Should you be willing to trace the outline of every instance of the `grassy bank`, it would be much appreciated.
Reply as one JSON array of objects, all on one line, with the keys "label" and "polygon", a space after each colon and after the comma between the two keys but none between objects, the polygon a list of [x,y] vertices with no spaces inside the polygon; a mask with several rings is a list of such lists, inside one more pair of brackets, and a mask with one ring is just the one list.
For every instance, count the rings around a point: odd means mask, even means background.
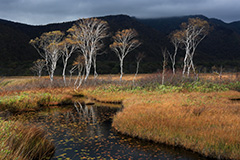
[{"label": "grassy bank", "polygon": [[47,134],[41,129],[37,127],[33,126],[24,126],[22,123],[18,122],[8,121],[4,121],[0,119],[0,142],[1,140],[0,147],[0,159],[18,159],[22,160],[37,159],[51,159],[55,151],[55,148],[52,142],[47,139]]},{"label": "grassy bank", "polygon": [[[180,146],[197,152],[205,156],[223,159],[240,159],[240,103],[238,100],[240,97],[240,93],[236,91],[229,91],[229,87],[234,84],[228,86],[224,85],[218,86],[204,84],[197,87],[193,85],[187,89],[187,87],[173,87],[159,86],[159,88],[151,89],[151,90],[144,88],[127,89],[121,86],[113,86],[93,88],[84,91],[84,94],[91,96],[102,101],[117,101],[122,100],[124,107],[123,111],[119,113],[114,117],[113,126],[117,131],[128,135],[171,145],[176,146]],[[238,87],[239,84],[235,83]]]},{"label": "grassy bank", "polygon": [[5,111],[5,110],[9,111],[13,113],[28,111],[36,111],[41,109],[41,108],[50,106],[54,105],[58,105],[73,104],[72,95],[69,90],[70,89],[51,89],[53,90],[47,89],[43,89],[41,90],[36,90],[17,92],[10,92],[12,93],[2,94],[0,97],[0,111]]}]

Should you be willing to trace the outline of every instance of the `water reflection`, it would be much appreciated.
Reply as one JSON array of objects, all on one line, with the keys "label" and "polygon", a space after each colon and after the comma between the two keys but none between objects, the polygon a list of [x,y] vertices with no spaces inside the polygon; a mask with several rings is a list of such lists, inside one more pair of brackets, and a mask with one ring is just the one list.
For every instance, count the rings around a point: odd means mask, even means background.
[{"label": "water reflection", "polygon": [[[90,106],[90,110],[88,107],[85,106],[84,108],[80,102],[75,102],[74,104],[74,108],[75,107],[79,117],[80,117],[82,121],[85,121],[89,123],[92,122],[94,125],[96,122],[96,118],[95,113],[93,109],[93,106]],[[72,113],[69,114],[71,114],[73,119],[74,119],[74,123],[75,121],[75,119]]]},{"label": "water reflection", "polygon": [[49,132],[51,137],[54,141],[56,148],[56,152],[53,159],[68,159],[66,158],[75,159],[125,159],[204,159],[196,154],[182,149],[170,147],[136,139],[118,134],[111,128],[112,118],[121,108],[121,106],[110,106],[108,107],[92,105],[85,105],[79,102],[75,102],[73,106],[65,107],[61,109],[57,108],[42,112],[22,115],[18,117],[25,120],[30,124],[34,123],[45,128],[46,131]]}]

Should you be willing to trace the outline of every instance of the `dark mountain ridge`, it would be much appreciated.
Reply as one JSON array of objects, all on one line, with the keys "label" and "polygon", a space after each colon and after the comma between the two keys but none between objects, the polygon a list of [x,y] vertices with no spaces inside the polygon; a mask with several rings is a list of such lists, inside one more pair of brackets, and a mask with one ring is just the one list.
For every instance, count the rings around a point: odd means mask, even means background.
[{"label": "dark mountain ridge", "polygon": [[[110,35],[112,35],[105,40],[105,49],[106,54],[98,56],[98,73],[119,73],[119,64],[117,56],[108,47],[112,41],[111,37],[116,31],[129,28],[134,28],[139,34],[138,39],[142,42],[141,46],[127,56],[125,62],[125,73],[133,73],[135,70],[135,55],[139,52],[144,52],[146,56],[140,66],[140,72],[154,72],[161,68],[162,55],[161,54],[161,48],[167,47],[170,51],[173,48],[167,36],[174,30],[179,29],[179,25],[183,22],[187,22],[188,18],[193,18],[198,17],[207,20],[214,29],[210,33],[203,41],[197,50],[194,60],[198,66],[205,66],[209,67],[215,65],[222,65],[234,67],[239,67],[240,57],[240,21],[238,22],[226,23],[220,20],[205,17],[201,15],[187,16],[166,18],[148,19],[139,19],[125,15],[117,15],[113,16],[98,17],[108,22]],[[40,57],[33,47],[29,44],[29,40],[39,36],[43,33],[55,30],[60,30],[66,32],[76,21],[36,26],[29,25],[3,20],[0,19],[0,57],[1,55],[0,64],[0,75],[30,75],[32,74],[29,69],[34,61]],[[59,65],[57,74],[60,74],[61,70],[61,58],[58,63]],[[178,64],[181,65],[181,51],[177,58]],[[70,60],[72,61],[74,57]]]}]

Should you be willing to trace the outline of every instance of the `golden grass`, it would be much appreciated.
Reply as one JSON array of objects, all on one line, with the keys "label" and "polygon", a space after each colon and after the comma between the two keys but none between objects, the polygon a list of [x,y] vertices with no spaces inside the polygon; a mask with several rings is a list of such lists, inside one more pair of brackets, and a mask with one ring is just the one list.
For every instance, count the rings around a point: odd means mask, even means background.
[{"label": "golden grass", "polygon": [[159,94],[159,92],[153,91],[143,92],[141,91],[132,93],[123,91],[117,92],[94,91],[94,89],[84,92],[100,100],[114,100],[123,100],[124,109],[115,116],[113,122],[113,127],[119,132],[144,139],[152,140],[156,142],[169,144],[176,146],[181,146],[209,157],[221,158],[240,159],[240,105],[239,101],[232,101],[231,98],[240,98],[240,93],[233,91],[222,92],[202,93],[198,92],[184,93],[175,93]]},{"label": "golden grass", "polygon": [[231,81],[240,80],[240,73],[224,73],[221,75],[221,79],[220,78],[219,74],[215,73],[200,73],[199,76],[199,78],[201,78],[205,80],[210,80],[214,81],[219,80],[231,80]]},{"label": "golden grass", "polygon": [[26,126],[24,125],[20,122],[11,122],[13,121],[8,122],[0,120],[1,125],[0,136],[1,143],[0,144],[0,159],[12,159],[27,160],[34,159],[36,160],[51,159],[55,151],[55,147],[51,141],[47,139],[47,135],[42,129],[35,126]]}]

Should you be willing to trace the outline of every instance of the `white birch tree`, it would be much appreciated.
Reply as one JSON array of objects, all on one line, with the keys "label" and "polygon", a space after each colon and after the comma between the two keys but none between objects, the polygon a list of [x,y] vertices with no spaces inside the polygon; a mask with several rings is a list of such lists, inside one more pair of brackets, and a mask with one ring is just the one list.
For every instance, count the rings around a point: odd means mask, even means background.
[{"label": "white birch tree", "polygon": [[137,54],[139,55],[136,56],[137,65],[136,66],[136,72],[133,79],[133,85],[134,83],[136,78],[139,71],[139,67],[141,60],[145,57],[144,53],[141,52]]},{"label": "white birch tree", "polygon": [[47,32],[42,34],[39,39],[38,37],[33,40],[30,41],[30,42],[38,52],[45,60],[47,69],[48,72],[50,77],[50,81],[53,82],[53,78],[57,63],[57,62],[60,57],[60,50],[59,43],[61,42],[64,35],[64,33],[60,31],[50,31],[52,32]]},{"label": "white birch tree", "polygon": [[85,64],[84,66],[85,62],[85,57],[81,55],[77,57],[73,64],[73,68],[71,69],[75,70],[75,68],[77,69],[78,73],[77,77],[74,84],[74,90],[80,89],[78,88],[82,85],[85,75]]},{"label": "white birch tree", "polygon": [[[93,60],[94,74],[94,78],[95,80],[98,76],[97,69],[97,62],[96,64],[97,60],[97,56],[100,55],[104,54],[104,52],[99,52],[93,55]],[[102,48],[102,47],[101,46],[101,48]]]},{"label": "white birch tree", "polygon": [[54,31],[50,32],[46,33],[47,34],[43,36],[46,36],[49,42],[48,49],[48,55],[49,59],[47,60],[49,60],[50,78],[51,82],[53,82],[53,79],[54,73],[56,69],[58,59],[61,57],[59,43],[61,42],[64,35],[64,33],[60,31]]},{"label": "white birch tree", "polygon": [[37,36],[35,39],[31,39],[29,43],[36,49],[40,56],[44,59],[46,64],[45,65],[47,69],[48,74],[49,74],[48,61],[48,47],[49,43],[44,39],[47,38],[43,36],[39,38]]},{"label": "white birch tree", "polygon": [[115,36],[113,36],[114,41],[110,46],[111,49],[115,52],[118,57],[120,61],[120,81],[122,81],[123,71],[123,63],[124,59],[128,53],[135,49],[136,48],[142,43],[138,42],[140,41],[134,38],[138,35],[137,32],[133,29],[126,29],[121,31],[116,32]]},{"label": "white birch tree", "polygon": [[172,53],[168,51],[167,52],[171,61],[172,65],[173,77],[176,73],[175,68],[176,61],[176,57],[180,43],[180,38],[177,33],[177,31],[174,32],[170,34],[171,43],[173,44],[174,48],[174,52]]},{"label": "white birch tree", "polygon": [[107,22],[96,18],[87,18],[89,19],[84,19],[80,20],[69,29],[68,31],[72,36],[76,38],[78,47],[80,50],[85,59],[85,76],[84,80],[86,81],[87,80],[91,70],[92,60],[93,62],[93,56],[95,56],[102,47],[103,45],[102,39],[108,36],[107,33],[108,26]]},{"label": "white birch tree", "polygon": [[63,71],[62,73],[63,79],[65,86],[67,86],[66,77],[66,69],[69,58],[70,58],[74,51],[76,51],[77,47],[77,43],[75,39],[70,35],[68,35],[62,42],[61,41],[59,45],[61,49],[62,50],[60,50],[62,54],[63,67]]},{"label": "white birch tree", "polygon": [[195,75],[195,69],[193,61],[193,57],[195,53],[197,47],[201,41],[205,38],[209,31],[210,27],[207,21],[199,19],[200,18],[189,18],[188,23],[182,23],[181,26],[181,30],[176,32],[174,35],[175,39],[177,36],[177,38],[183,45],[185,50],[184,65],[182,74],[183,74],[184,77],[186,71],[187,71],[187,75],[189,78],[191,67]]}]

